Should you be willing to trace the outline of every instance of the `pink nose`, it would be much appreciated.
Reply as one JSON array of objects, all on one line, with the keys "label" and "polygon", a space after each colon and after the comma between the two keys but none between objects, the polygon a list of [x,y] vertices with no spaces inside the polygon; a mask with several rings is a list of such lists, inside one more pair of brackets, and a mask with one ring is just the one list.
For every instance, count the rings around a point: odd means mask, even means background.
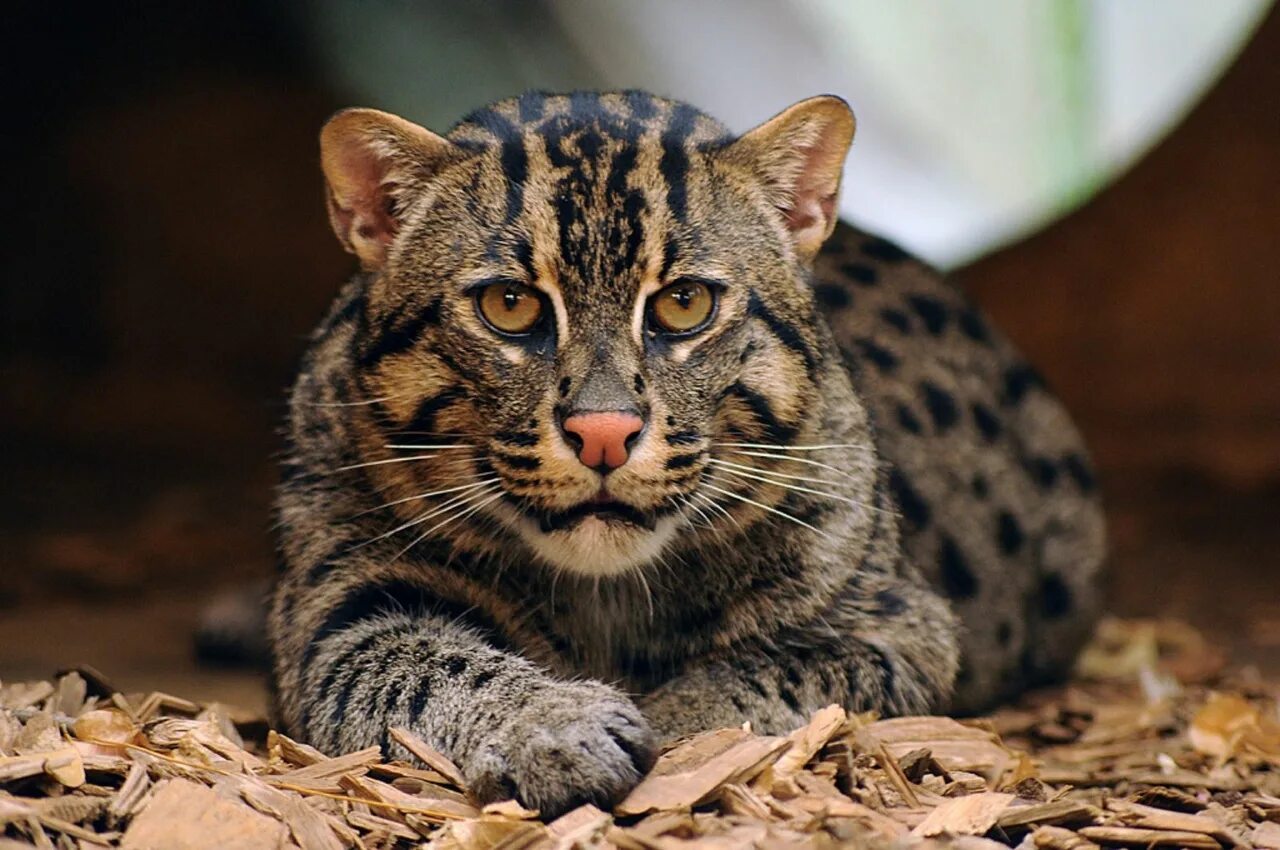
[{"label": "pink nose", "polygon": [[577,413],[565,419],[563,425],[565,431],[576,436],[581,442],[579,458],[584,465],[593,469],[603,466],[616,469],[626,463],[628,456],[628,440],[642,430],[645,422],[635,414],[619,411]]}]

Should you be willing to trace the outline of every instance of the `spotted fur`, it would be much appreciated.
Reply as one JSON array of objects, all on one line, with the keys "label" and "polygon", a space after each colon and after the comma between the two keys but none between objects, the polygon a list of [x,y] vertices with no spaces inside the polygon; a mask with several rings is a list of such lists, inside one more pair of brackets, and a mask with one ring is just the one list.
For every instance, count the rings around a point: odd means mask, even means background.
[{"label": "spotted fur", "polygon": [[[513,795],[552,814],[585,799],[605,804],[627,790],[649,763],[656,739],[749,720],[758,731],[783,732],[828,703],[891,714],[980,707],[1064,669],[1092,623],[1104,538],[1093,476],[1075,430],[1042,382],[963,294],[892,244],[833,221],[835,193],[853,122],[838,99],[809,100],[738,139],[695,108],[640,92],[522,95],[471,114],[443,138],[395,117],[366,110],[338,114],[321,136],[334,230],[363,265],[315,333],[293,393],[279,512],[284,565],[269,616],[279,714],[290,731],[332,752],[375,744],[406,758],[386,729],[408,725],[457,762],[483,798]],[[624,465],[605,476],[581,464],[559,426],[569,410],[634,410],[647,423]],[[708,280],[720,294],[714,322],[692,338],[665,337],[647,324],[645,301],[666,283]],[[478,317],[470,291],[493,281],[515,281],[538,289],[549,317],[538,334],[500,338]]]}]

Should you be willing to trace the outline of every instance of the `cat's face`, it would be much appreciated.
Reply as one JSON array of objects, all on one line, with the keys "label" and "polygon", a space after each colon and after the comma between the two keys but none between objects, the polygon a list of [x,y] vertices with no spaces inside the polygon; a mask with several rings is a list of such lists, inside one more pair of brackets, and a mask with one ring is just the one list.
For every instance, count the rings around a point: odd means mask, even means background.
[{"label": "cat's face", "polygon": [[339,114],[322,136],[334,229],[371,271],[356,361],[363,393],[380,404],[361,446],[375,475],[417,534],[485,518],[515,531],[541,559],[558,568],[598,575],[617,573],[657,559],[678,534],[698,534],[698,517],[718,510],[748,523],[780,496],[725,467],[718,446],[787,444],[807,429],[821,352],[806,266],[830,229],[840,164],[852,133],[852,116],[838,99],[808,100],[735,143],[715,121],[688,107],[639,93],[527,96],[475,113],[443,139],[398,119],[365,110]]}]

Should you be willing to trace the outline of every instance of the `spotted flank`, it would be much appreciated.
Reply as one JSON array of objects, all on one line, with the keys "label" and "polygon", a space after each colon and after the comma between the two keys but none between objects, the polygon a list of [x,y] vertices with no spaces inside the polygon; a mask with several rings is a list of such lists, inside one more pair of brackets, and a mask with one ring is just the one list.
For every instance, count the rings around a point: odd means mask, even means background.
[{"label": "spotted flank", "polygon": [[470,113],[443,137],[391,114],[361,108],[337,113],[320,133],[329,216],[337,238],[361,265],[313,336],[292,394],[278,511],[284,567],[274,593],[269,627],[280,718],[292,733],[331,753],[375,745],[408,759],[387,729],[406,725],[456,762],[483,799],[514,796],[548,816],[585,801],[607,806],[639,778],[661,738],[749,721],[757,731],[782,732],[828,703],[892,714],[981,707],[1066,668],[1094,619],[1104,536],[1093,473],[1075,430],[1043,381],[963,294],[893,243],[835,221],[842,167],[856,128],[849,106],[829,95],[800,102],[739,137],[691,105],[629,91],[525,94]]}]

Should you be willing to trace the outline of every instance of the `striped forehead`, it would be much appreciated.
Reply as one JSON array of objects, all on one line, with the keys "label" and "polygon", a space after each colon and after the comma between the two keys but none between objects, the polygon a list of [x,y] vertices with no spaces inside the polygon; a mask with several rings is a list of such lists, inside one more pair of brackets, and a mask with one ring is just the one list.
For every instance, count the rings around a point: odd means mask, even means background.
[{"label": "striped forehead", "polygon": [[[501,204],[508,232],[495,242],[495,251],[525,255],[509,258],[529,267],[539,253],[551,257],[559,283],[570,301],[612,289],[622,296],[634,292],[637,281],[653,264],[669,264],[679,248],[672,243],[668,224],[681,225],[688,216],[688,181],[692,154],[725,141],[725,127],[694,108],[642,92],[547,94],[534,92],[492,105],[468,116],[449,133],[452,141],[496,158],[504,188]],[[511,239],[511,231],[522,233],[524,239]]]}]

